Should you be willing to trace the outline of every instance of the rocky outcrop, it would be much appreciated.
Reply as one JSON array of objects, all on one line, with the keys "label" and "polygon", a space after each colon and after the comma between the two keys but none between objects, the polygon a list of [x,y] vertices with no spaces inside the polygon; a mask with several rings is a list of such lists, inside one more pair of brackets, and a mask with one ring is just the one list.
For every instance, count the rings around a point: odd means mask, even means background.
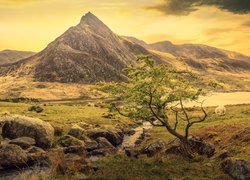
[{"label": "rocky outcrop", "polygon": [[205,155],[209,158],[213,156],[215,153],[215,148],[213,144],[207,143],[199,138],[197,137],[189,137],[188,141],[189,141],[191,148],[193,152],[196,152],[201,155]]},{"label": "rocky outcrop", "polygon": [[5,138],[13,139],[21,137],[27,137],[34,138],[36,143],[36,146],[43,148],[47,148],[51,147],[54,136],[54,128],[48,123],[36,118],[30,118],[22,116],[8,116],[4,117],[0,117],[0,128],[2,131],[2,136]]},{"label": "rocky outcrop", "polygon": [[84,134],[85,130],[78,125],[76,124],[74,125],[73,125],[69,131],[69,133],[68,134],[74,137],[78,138],[82,138],[82,137]]},{"label": "rocky outcrop", "polygon": [[68,135],[62,137],[58,140],[58,144],[59,144],[64,147],[77,146],[85,146],[85,143],[82,141],[72,136]]},{"label": "rocky outcrop", "polygon": [[165,149],[166,145],[162,140],[158,140],[150,144],[143,148],[142,147],[141,153],[145,154],[149,157],[151,157],[155,155],[157,153]]},{"label": "rocky outcrop", "polygon": [[28,137],[22,137],[14,139],[9,142],[10,144],[14,144],[19,146],[23,149],[25,149],[30,148],[30,147],[35,145],[36,144],[35,139]]},{"label": "rocky outcrop", "polygon": [[41,113],[45,110],[39,106],[32,106],[28,108],[28,111],[34,111],[38,113]]},{"label": "rocky outcrop", "polygon": [[29,160],[28,155],[22,148],[16,145],[12,144],[7,144],[0,147],[0,166],[2,166],[4,168],[15,168],[25,166],[28,161]]},{"label": "rocky outcrop", "polygon": [[235,160],[227,159],[221,163],[221,167],[224,172],[230,175],[233,179],[238,180],[249,180],[250,178],[250,167],[249,162],[248,162],[244,160]]},{"label": "rocky outcrop", "polygon": [[88,131],[88,136],[91,138],[96,140],[97,138],[102,137],[106,138],[112,145],[116,147],[122,144],[123,138],[123,133],[118,130],[117,131],[113,130],[99,129],[94,129],[90,131]]}]

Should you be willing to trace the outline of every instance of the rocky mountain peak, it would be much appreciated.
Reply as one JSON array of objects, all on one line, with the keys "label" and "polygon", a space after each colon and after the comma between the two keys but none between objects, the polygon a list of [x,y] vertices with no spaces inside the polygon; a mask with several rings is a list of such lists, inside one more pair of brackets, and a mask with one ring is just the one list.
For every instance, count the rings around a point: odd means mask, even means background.
[{"label": "rocky mountain peak", "polygon": [[93,13],[89,12],[83,16],[82,17],[80,23],[80,25],[89,25],[93,26],[94,25],[103,26],[104,24],[103,22],[96,17]]}]

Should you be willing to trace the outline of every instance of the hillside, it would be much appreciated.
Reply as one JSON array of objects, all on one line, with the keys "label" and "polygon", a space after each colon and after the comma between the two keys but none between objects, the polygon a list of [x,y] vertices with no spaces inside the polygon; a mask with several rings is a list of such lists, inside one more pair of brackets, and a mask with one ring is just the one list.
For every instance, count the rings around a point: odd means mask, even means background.
[{"label": "hillside", "polygon": [[13,63],[25,58],[29,57],[35,54],[35,52],[26,51],[22,51],[8,50],[2,50],[4,51],[0,51],[0,65],[11,63]]},{"label": "hillside", "polygon": [[239,53],[221,49],[205,45],[199,44],[186,44],[176,45],[169,41],[164,41],[151,44],[148,44],[143,41],[137,39],[132,37],[125,37],[132,42],[137,43],[151,51],[152,51],[160,56],[164,59],[176,60],[180,62],[187,67],[190,67],[195,70],[209,71],[210,70],[230,72],[232,73],[240,71],[250,71],[250,57],[244,55]]}]

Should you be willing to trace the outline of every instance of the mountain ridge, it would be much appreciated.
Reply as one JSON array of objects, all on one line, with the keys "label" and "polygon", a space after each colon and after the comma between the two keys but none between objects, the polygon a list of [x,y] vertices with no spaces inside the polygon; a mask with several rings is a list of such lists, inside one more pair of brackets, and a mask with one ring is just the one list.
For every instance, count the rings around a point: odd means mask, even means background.
[{"label": "mountain ridge", "polygon": [[188,44],[176,45],[169,41],[165,41],[149,44],[143,41],[133,37],[120,36],[116,34],[107,26],[93,14],[89,12],[83,16],[78,24],[71,27],[47,46],[44,50],[30,57],[14,63],[0,66],[0,76],[34,77],[35,81],[91,84],[101,81],[127,81],[126,76],[123,72],[123,69],[130,65],[136,65],[136,60],[138,55],[152,55],[157,62],[166,63],[170,66],[176,68],[190,69],[202,74],[207,73],[207,75],[217,74],[223,72],[230,73],[234,76],[239,73],[250,73],[250,57],[238,53],[200,44]]},{"label": "mountain ridge", "polygon": [[6,49],[1,51],[0,52],[0,65],[8,64],[16,62],[24,58],[30,57],[31,56],[35,54],[35,52],[29,51],[22,51]]}]

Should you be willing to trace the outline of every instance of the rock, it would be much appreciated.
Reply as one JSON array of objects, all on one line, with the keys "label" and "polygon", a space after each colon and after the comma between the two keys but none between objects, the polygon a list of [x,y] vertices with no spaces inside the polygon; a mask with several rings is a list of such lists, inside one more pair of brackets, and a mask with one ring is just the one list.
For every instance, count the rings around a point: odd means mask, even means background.
[{"label": "rock", "polygon": [[85,129],[93,128],[91,127],[93,126],[84,122],[81,122],[77,124],[82,128]]},{"label": "rock", "polygon": [[114,118],[114,114],[110,113],[106,114],[103,114],[102,117],[107,119],[111,119]]},{"label": "rock", "polygon": [[124,130],[124,134],[125,134],[129,136],[131,136],[135,134],[137,132],[133,129],[126,129]]},{"label": "rock", "polygon": [[69,153],[73,154],[82,155],[80,156],[88,154],[87,153],[85,147],[81,146],[72,146],[64,148],[64,150],[63,150],[65,154],[69,154]]},{"label": "rock", "polygon": [[32,106],[28,108],[28,111],[35,111],[36,107],[37,106]]},{"label": "rock", "polygon": [[2,129],[2,135],[4,138],[8,138],[13,139],[20,137],[27,137],[34,138],[36,142],[36,146],[43,148],[47,148],[51,147],[54,136],[54,128],[48,123],[36,118],[32,118],[21,116],[10,116],[6,117],[0,117],[0,129]]},{"label": "rock", "polygon": [[166,154],[179,154],[180,152],[180,146],[178,145],[174,145],[172,146],[167,148],[165,151]]},{"label": "rock", "polygon": [[38,113],[40,113],[44,111],[44,109],[38,106],[37,106],[35,111]]},{"label": "rock", "polygon": [[9,144],[9,143],[11,140],[7,138],[6,138],[2,139],[2,140],[0,144],[1,145]]},{"label": "rock", "polygon": [[28,153],[44,153],[46,152],[42,149],[38,147],[34,146],[31,147],[26,150]]},{"label": "rock", "polygon": [[215,153],[215,148],[213,144],[204,143],[203,148],[201,152],[201,154],[203,154],[207,155],[208,158],[212,157]]},{"label": "rock", "polygon": [[91,157],[92,156],[105,156],[107,154],[107,150],[105,149],[96,149],[90,152]]},{"label": "rock", "polygon": [[201,155],[205,155],[209,158],[213,156],[215,153],[215,148],[213,144],[210,144],[203,141],[200,138],[196,137],[189,137],[188,140],[189,143],[193,152],[196,152]]},{"label": "rock", "polygon": [[89,137],[95,139],[100,138],[98,137],[103,137],[107,139],[112,145],[116,147],[117,146],[121,145],[123,140],[123,137],[121,136],[122,132],[118,131],[120,132],[109,130],[99,129],[95,129],[91,131],[88,134]]},{"label": "rock", "polygon": [[221,167],[224,172],[230,175],[233,179],[238,180],[249,180],[250,178],[250,166],[248,162],[244,160],[233,160],[230,159],[226,160],[221,163]]},{"label": "rock", "polygon": [[48,155],[47,157],[47,152],[46,152],[42,149],[38,147],[33,146],[29,148],[26,151],[28,152],[28,156],[29,160],[28,163],[32,165],[35,165],[39,167],[48,167],[50,163],[49,162]]},{"label": "rock", "polygon": [[21,138],[17,138],[10,141],[10,144],[14,144],[19,146],[23,149],[26,149],[30,147],[35,145],[36,144],[35,139],[28,137],[19,137]]},{"label": "rock", "polygon": [[76,146],[80,146],[85,147],[85,143],[82,141],[72,136],[68,135],[62,137],[58,140],[58,144],[59,144],[64,147]]},{"label": "rock", "polygon": [[126,148],[125,150],[125,154],[129,157],[131,157],[138,158],[140,153],[139,150],[132,148]]},{"label": "rock", "polygon": [[52,123],[52,127],[54,128],[54,135],[57,136],[62,136],[63,134],[63,127],[59,125],[53,124]]},{"label": "rock", "polygon": [[166,146],[164,142],[160,140],[158,140],[154,142],[143,148],[142,147],[141,153],[146,154],[147,154],[148,157],[152,157],[153,156],[157,153],[164,149]]},{"label": "rock", "polygon": [[98,142],[98,148],[113,149],[114,149],[114,147],[107,139],[103,137],[100,137],[95,140]]},{"label": "rock", "polygon": [[90,152],[90,155],[95,156],[99,155],[104,156],[108,154],[114,154],[116,152],[116,148],[105,138],[103,137],[99,137],[98,139],[97,137],[98,147],[98,148],[93,150],[93,151]]},{"label": "rock", "polygon": [[68,134],[74,137],[79,139],[82,138],[83,134],[84,136],[84,132],[85,130],[78,125],[76,124],[72,126]]},{"label": "rock", "polygon": [[38,113],[40,113],[44,111],[44,109],[39,106],[32,106],[28,108],[28,111],[34,111]]},{"label": "rock", "polygon": [[4,168],[15,168],[25,166],[28,161],[28,156],[26,152],[18,146],[13,144],[5,144],[7,145],[3,145],[0,149],[0,166],[2,166]]},{"label": "rock", "polygon": [[98,148],[98,143],[95,141],[87,141],[85,142],[86,146],[86,150],[89,152],[94,150]]}]

